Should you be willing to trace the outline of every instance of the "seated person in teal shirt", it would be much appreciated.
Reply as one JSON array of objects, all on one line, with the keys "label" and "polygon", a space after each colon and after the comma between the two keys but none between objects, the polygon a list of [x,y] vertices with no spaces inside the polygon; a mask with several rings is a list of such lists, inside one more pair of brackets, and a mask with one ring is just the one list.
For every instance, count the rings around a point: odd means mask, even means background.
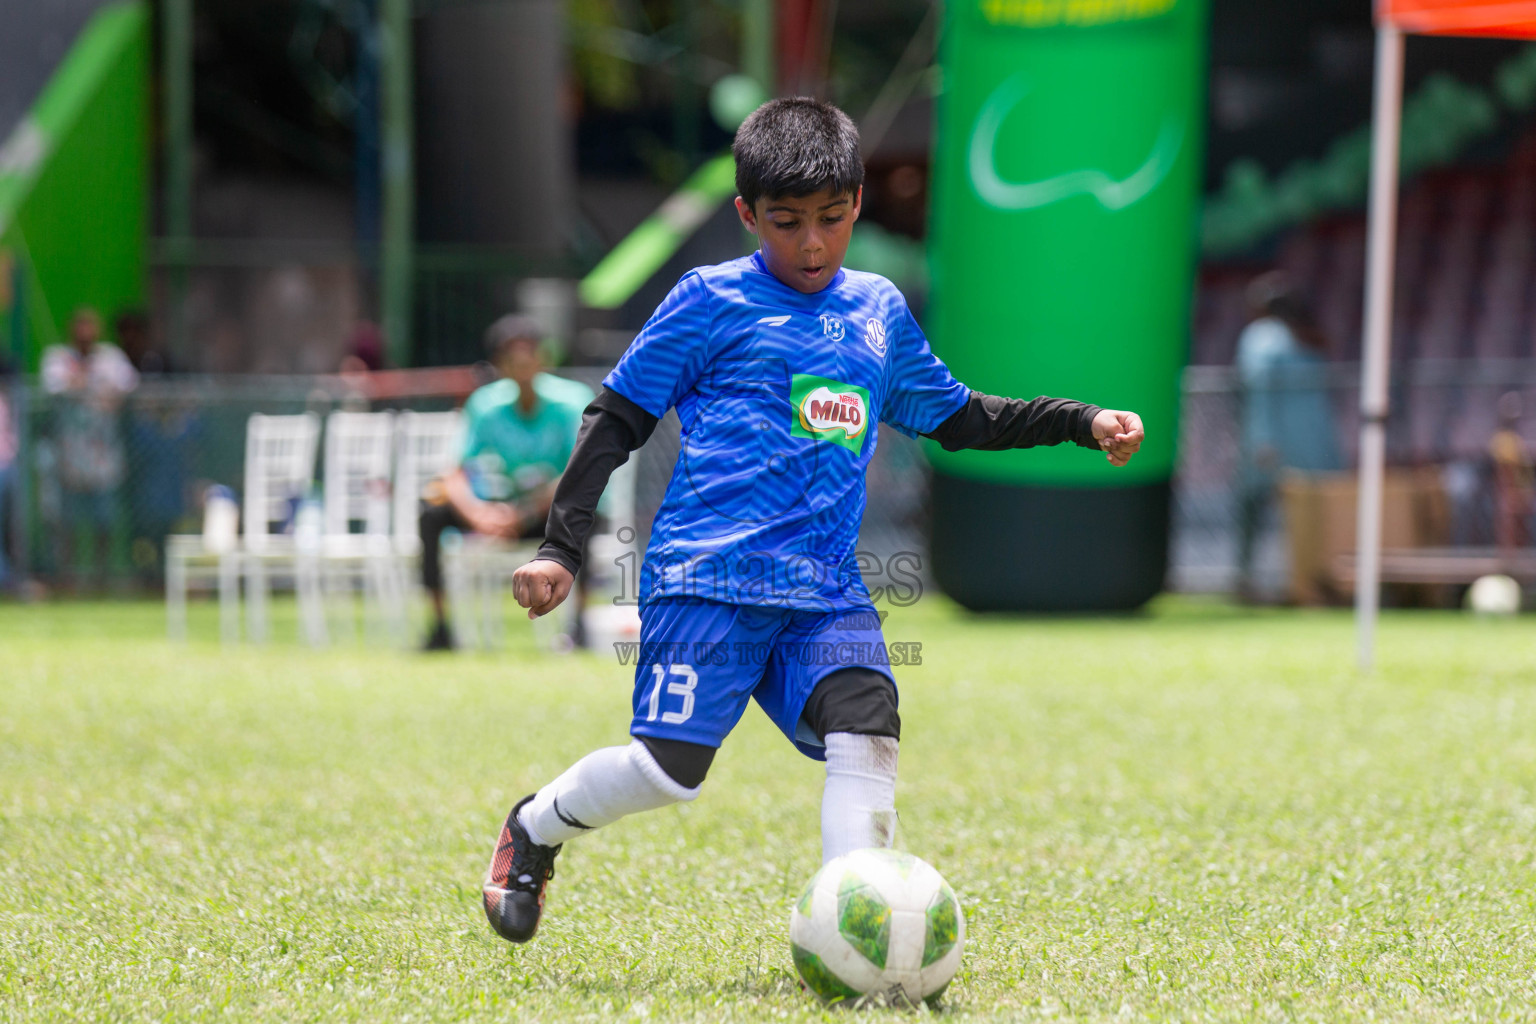
[{"label": "seated person in teal shirt", "polygon": [[526,317],[506,316],[495,322],[486,333],[487,354],[503,378],[474,391],[464,406],[465,442],[460,465],[443,480],[444,503],[427,506],[420,519],[423,584],[430,593],[436,622],[424,646],[428,650],[450,650],[455,642],[446,620],[441,561],[441,536],[448,526],[514,542],[542,538],[555,486],[569,459],[586,406],[595,394],[582,384],[542,372],[538,325]]}]

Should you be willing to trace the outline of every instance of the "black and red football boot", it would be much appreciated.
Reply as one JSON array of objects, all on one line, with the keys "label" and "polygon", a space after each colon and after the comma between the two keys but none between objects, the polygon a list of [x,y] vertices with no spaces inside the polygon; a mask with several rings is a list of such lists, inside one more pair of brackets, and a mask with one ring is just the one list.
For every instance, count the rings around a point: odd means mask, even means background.
[{"label": "black and red football boot", "polygon": [[495,932],[508,941],[523,943],[533,938],[540,920],[547,882],[554,877],[554,860],[562,846],[535,845],[517,819],[520,809],[534,798],[530,795],[517,803],[510,813],[501,832],[483,889],[483,904],[489,923]]}]

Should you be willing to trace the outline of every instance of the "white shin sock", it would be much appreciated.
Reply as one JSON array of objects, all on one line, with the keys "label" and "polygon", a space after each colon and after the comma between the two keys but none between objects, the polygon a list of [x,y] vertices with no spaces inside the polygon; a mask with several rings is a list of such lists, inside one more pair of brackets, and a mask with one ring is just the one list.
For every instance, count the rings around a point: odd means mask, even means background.
[{"label": "white shin sock", "polygon": [[823,863],[854,850],[872,847],[888,848],[893,845],[896,816],[894,799],[899,745],[895,738],[844,733],[830,733],[825,736],[827,773],[822,808]]},{"label": "white shin sock", "polygon": [[535,844],[556,846],[626,815],[697,798],[701,787],[686,788],[669,777],[638,739],[627,746],[604,748],[587,755],[536,794],[519,812],[519,821]]}]

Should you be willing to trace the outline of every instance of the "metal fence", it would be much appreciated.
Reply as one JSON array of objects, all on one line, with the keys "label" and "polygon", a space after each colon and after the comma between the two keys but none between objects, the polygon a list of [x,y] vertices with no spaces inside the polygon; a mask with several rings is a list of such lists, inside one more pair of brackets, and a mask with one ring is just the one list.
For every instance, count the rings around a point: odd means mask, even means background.
[{"label": "metal fence", "polygon": [[[78,417],[82,400],[46,394],[32,382],[16,382],[8,391],[20,449],[8,502],[6,540],[14,575],[51,585],[119,590],[160,586],[166,534],[200,531],[203,496],[210,485],[220,484],[239,492],[242,483],[246,424],[251,413],[283,414],[340,409],[385,408],[434,411],[454,408],[459,399],[452,395],[426,395],[372,402],[342,377],[146,377],[109,417]],[[85,491],[70,464],[89,448],[108,465]]]},{"label": "metal fence", "polygon": [[[1,534],[19,575],[53,586],[130,590],[157,588],[163,577],[163,536],[200,530],[202,497],[211,483],[241,488],[246,420],[254,411],[273,414],[353,408],[441,410],[455,407],[463,395],[449,392],[372,401],[343,377],[146,377],[116,412],[106,443],[117,445],[122,461],[121,483],[97,501],[84,502],[66,486],[70,401],[43,394],[33,383],[14,377],[7,392],[22,447],[8,496],[0,495]],[[1388,437],[1392,464],[1436,468],[1451,511],[1450,544],[1487,545],[1493,541],[1493,482],[1488,445],[1498,425],[1500,398],[1515,391],[1532,414],[1518,423],[1526,442],[1536,448],[1536,361],[1496,363],[1420,363],[1399,367]],[[1187,592],[1231,589],[1236,574],[1243,397],[1230,367],[1192,367],[1185,371],[1173,509],[1169,586]],[[920,445],[882,427],[879,451],[869,473],[869,502],[860,544],[882,560],[902,550],[925,556],[927,472]],[[669,417],[637,459],[637,509],[642,525],[655,512],[678,455],[677,422]],[[1345,468],[1352,465],[1357,427],[1357,367],[1339,364],[1304,386],[1325,390]],[[1260,590],[1281,592],[1288,560],[1280,515],[1273,510],[1261,523],[1255,567]],[[596,386],[600,369],[562,371]],[[97,520],[105,525],[105,565],[98,559]]]},{"label": "metal fence", "polygon": [[[1483,547],[1495,544],[1495,481],[1489,445],[1500,426],[1500,407],[1511,408],[1506,396],[1514,394],[1527,414],[1512,425],[1529,450],[1536,450],[1536,360],[1422,360],[1394,365],[1390,415],[1387,430],[1389,468],[1415,469],[1436,483],[1448,513],[1442,540],[1448,547]],[[1242,420],[1245,395],[1231,366],[1194,366],[1184,371],[1178,463],[1174,486],[1169,586],[1184,591],[1229,591],[1237,581],[1242,473],[1254,453],[1244,451]],[[1356,468],[1359,427],[1359,365],[1335,363],[1276,387],[1322,392],[1345,472]],[[1254,580],[1258,592],[1276,597],[1284,591],[1289,558],[1279,505],[1273,501],[1259,524]]]}]

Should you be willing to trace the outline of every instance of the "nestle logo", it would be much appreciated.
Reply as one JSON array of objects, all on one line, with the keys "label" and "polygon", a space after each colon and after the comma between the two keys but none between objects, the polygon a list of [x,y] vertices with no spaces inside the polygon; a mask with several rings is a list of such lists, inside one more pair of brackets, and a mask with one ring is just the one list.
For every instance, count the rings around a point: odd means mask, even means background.
[{"label": "nestle logo", "polygon": [[836,393],[825,387],[820,387],[805,399],[804,416],[806,427],[815,430],[842,428],[851,436],[859,434],[863,429],[865,413],[862,397],[856,394]]}]

